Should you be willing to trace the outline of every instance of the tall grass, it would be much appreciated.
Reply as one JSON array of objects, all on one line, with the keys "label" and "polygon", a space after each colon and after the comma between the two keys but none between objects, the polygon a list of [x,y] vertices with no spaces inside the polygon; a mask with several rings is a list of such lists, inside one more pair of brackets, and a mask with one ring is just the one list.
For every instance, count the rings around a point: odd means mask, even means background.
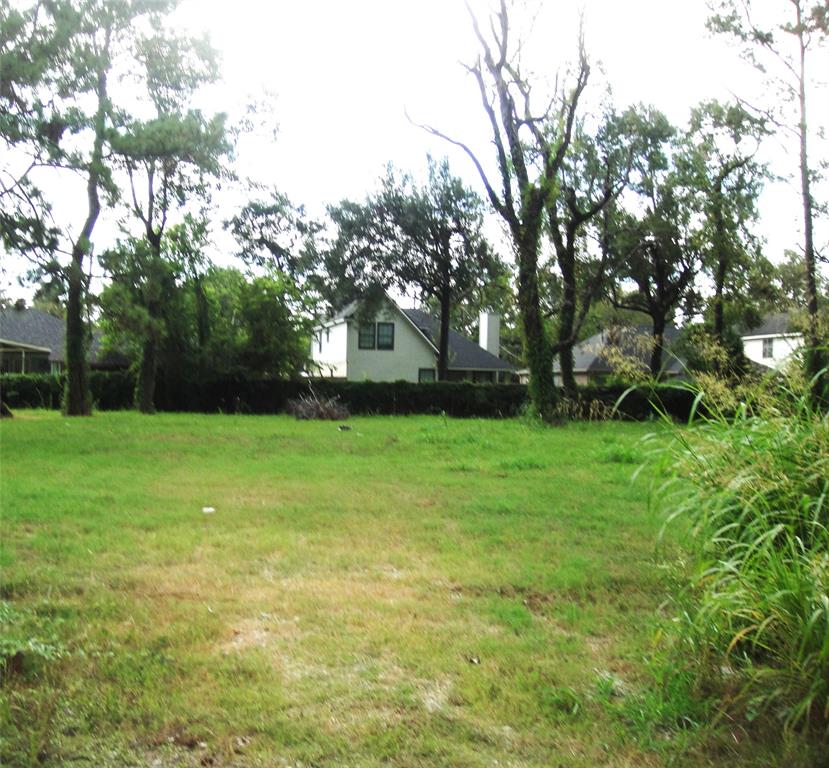
[{"label": "tall grass", "polygon": [[693,564],[686,589],[675,600],[671,635],[674,661],[695,675],[700,689],[719,699],[721,712],[749,720],[775,720],[788,731],[826,737],[829,718],[829,416],[810,407],[807,382],[767,380],[744,392],[738,402],[698,394],[705,413],[691,428],[678,429],[660,457],[671,478],[656,495],[669,520],[687,519],[692,535]]}]

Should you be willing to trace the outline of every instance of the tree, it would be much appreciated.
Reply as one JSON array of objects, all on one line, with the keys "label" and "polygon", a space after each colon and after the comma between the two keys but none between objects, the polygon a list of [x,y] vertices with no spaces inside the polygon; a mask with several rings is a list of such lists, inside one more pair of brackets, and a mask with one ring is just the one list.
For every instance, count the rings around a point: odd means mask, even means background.
[{"label": "tree", "polygon": [[162,274],[169,272],[160,262],[164,259],[162,243],[173,209],[207,196],[209,179],[222,175],[222,159],[230,152],[223,114],[208,117],[189,107],[194,91],[202,85],[216,79],[215,52],[207,45],[191,39],[159,33],[136,41],[136,58],[140,66],[141,85],[154,113],[150,119],[140,120],[122,111],[117,132],[111,137],[111,145],[120,167],[126,172],[130,193],[129,211],[142,225],[144,238],[151,254],[142,260],[149,280],[145,308],[150,320],[144,342],[139,370],[137,405],[142,412],[151,414],[154,410],[159,334],[150,330],[162,316],[162,295],[152,288]]},{"label": "tree", "polygon": [[632,163],[633,173],[629,198],[607,208],[603,217],[601,235],[602,248],[611,253],[610,260],[626,265],[620,270],[620,277],[634,286],[634,290],[625,295],[615,283],[611,288],[611,301],[616,308],[641,312],[651,317],[653,336],[649,369],[655,378],[661,374],[665,328],[691,287],[697,272],[697,256],[693,241],[691,196],[673,165],[673,147],[676,131],[663,114],[651,108],[642,110],[641,131]]},{"label": "tree", "polygon": [[[252,278],[235,269],[211,266],[196,271],[191,257],[179,258],[176,240],[181,239],[186,228],[175,225],[163,238],[163,259],[155,259],[144,238],[118,244],[119,248],[108,251],[102,258],[113,279],[101,296],[101,306],[106,345],[121,350],[139,367],[148,334],[154,334],[160,363],[156,401],[171,408],[192,401],[203,382],[234,376],[297,377],[306,367],[309,358],[312,316],[304,293],[295,281],[280,273]],[[146,307],[152,297],[164,307],[160,317],[151,317]],[[137,403],[141,393],[137,387]]]},{"label": "tree", "polygon": [[316,250],[318,268],[306,279],[317,291],[330,310],[339,310],[351,302],[360,301],[362,314],[371,314],[382,301],[386,287],[391,281],[391,275],[379,272],[387,262],[376,254],[377,238],[373,230],[375,223],[372,215],[370,200],[363,203],[343,199],[339,204],[328,206],[327,212],[335,231],[334,238]]},{"label": "tree", "polygon": [[312,315],[305,303],[305,296],[297,284],[288,275],[273,273],[268,276],[255,278],[242,284],[240,300],[243,337],[241,345],[241,362],[249,371],[272,378],[297,378],[307,368],[311,339]]},{"label": "tree", "polygon": [[63,48],[71,34],[71,27],[59,28],[44,18],[47,14],[36,7],[16,7],[6,0],[0,0],[0,102],[3,114],[0,124],[0,139],[5,147],[0,166],[0,235],[4,247],[10,251],[29,252],[38,251],[50,253],[56,249],[59,233],[50,218],[50,212],[41,192],[33,183],[32,171],[49,160],[60,139],[61,124],[52,120],[52,112],[34,96],[46,89],[59,66]]},{"label": "tree", "polygon": [[578,392],[573,370],[573,349],[585,318],[593,301],[602,294],[607,279],[613,277],[618,265],[613,258],[615,252],[610,249],[602,249],[596,258],[585,245],[585,228],[617,199],[627,185],[633,154],[632,138],[637,116],[633,109],[622,115],[609,113],[593,136],[582,122],[578,120],[571,145],[559,170],[559,182],[555,193],[549,197],[546,203],[550,236],[553,244],[560,281],[560,300],[557,310],[557,342],[552,349],[559,354],[562,385],[571,397],[578,397]]},{"label": "tree", "polygon": [[295,277],[304,276],[315,267],[315,252],[312,246],[314,237],[321,229],[319,223],[307,217],[304,206],[295,206],[286,195],[273,188],[267,200],[253,200],[247,203],[237,215],[224,223],[225,229],[231,232],[240,248],[238,255],[246,264],[269,268]]},{"label": "tree", "polygon": [[[123,240],[100,256],[100,263],[111,278],[111,282],[103,291],[100,298],[104,322],[111,344],[138,362],[135,404],[144,413],[155,411],[155,381],[158,350],[169,332],[168,319],[174,316],[177,305],[177,283],[184,271],[183,264],[174,260],[165,247],[161,253],[144,237]],[[153,349],[153,368],[147,365],[147,348]],[[145,379],[149,376],[153,377],[150,383]]]},{"label": "tree", "polygon": [[[369,197],[363,207],[347,209],[351,216],[347,226],[340,227],[337,245],[341,258],[365,262],[367,268],[363,280],[382,285],[393,285],[403,291],[415,289],[422,300],[436,304],[438,311],[438,380],[447,380],[449,364],[449,330],[453,309],[500,276],[504,269],[483,235],[483,201],[458,178],[452,175],[446,158],[439,163],[428,157],[428,181],[421,187],[408,175],[400,175],[390,166],[377,194]],[[341,211],[337,216],[343,225],[346,218]]]},{"label": "tree", "polygon": [[[797,140],[800,190],[803,220],[803,257],[805,266],[808,321],[807,338],[807,374],[814,379],[814,394],[817,399],[829,398],[829,375],[820,373],[829,365],[829,353],[820,332],[819,322],[817,254],[814,239],[815,212],[818,208],[812,191],[815,173],[809,154],[811,132],[807,111],[809,91],[809,55],[826,40],[829,29],[829,0],[776,0],[773,7],[765,1],[762,8],[752,0],[718,0],[708,24],[713,31],[726,35],[740,43],[746,58],[775,85],[771,92],[783,92],[784,98],[780,106],[762,110],[777,124]],[[794,105],[793,113],[788,105]]]},{"label": "tree", "polygon": [[712,279],[714,287],[712,302],[712,328],[714,337],[721,342],[725,338],[726,294],[738,300],[748,292],[754,264],[763,258],[749,226],[757,219],[756,203],[765,175],[765,169],[755,158],[760,140],[766,133],[765,123],[738,104],[721,104],[713,101],[701,104],[692,112],[689,129],[683,137],[677,159],[678,171],[698,198],[696,206],[703,217],[704,224],[699,234],[702,262]]},{"label": "tree", "polygon": [[[162,17],[177,5],[177,0],[54,0],[50,2],[31,2],[15,17],[4,3],[4,22],[13,19],[13,24],[3,24],[2,97],[16,117],[0,121],[0,131],[7,142],[11,141],[19,153],[28,153],[31,161],[15,191],[36,189],[31,175],[37,170],[41,177],[75,172],[85,180],[86,212],[76,231],[52,223],[52,210],[40,190],[27,198],[28,210],[34,211],[32,220],[4,231],[4,243],[42,264],[53,265],[63,255],[68,261],[60,267],[67,286],[66,327],[66,355],[67,371],[63,410],[71,416],[90,413],[86,351],[88,332],[84,318],[88,278],[84,268],[93,251],[92,238],[102,207],[102,193],[108,203],[118,197],[110,163],[110,142],[122,112],[115,106],[109,89],[110,78],[130,72],[141,29],[163,28]],[[17,69],[7,65],[19,55]]]},{"label": "tree", "polygon": [[507,224],[513,243],[518,270],[518,300],[526,358],[530,372],[529,393],[533,405],[543,420],[553,420],[557,397],[553,376],[553,352],[541,307],[539,284],[539,254],[547,203],[555,191],[559,174],[571,143],[579,100],[587,84],[590,70],[585,51],[583,36],[579,34],[579,54],[574,83],[570,89],[558,91],[549,106],[536,112],[531,96],[531,84],[521,72],[518,56],[520,45],[512,45],[507,0],[500,0],[499,7],[490,20],[488,39],[471,10],[473,28],[481,49],[479,59],[467,69],[476,81],[495,147],[498,173],[495,183],[469,146],[432,127],[424,126],[430,132],[461,148],[472,161],[483,183],[492,206]]}]

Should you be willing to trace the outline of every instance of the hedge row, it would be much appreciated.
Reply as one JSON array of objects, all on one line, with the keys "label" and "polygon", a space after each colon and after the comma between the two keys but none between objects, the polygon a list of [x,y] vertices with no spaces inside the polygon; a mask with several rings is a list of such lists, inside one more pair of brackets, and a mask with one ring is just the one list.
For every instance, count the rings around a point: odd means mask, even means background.
[{"label": "hedge row", "polygon": [[[60,408],[64,382],[64,376],[49,374],[1,374],[0,379],[0,396],[12,408],[39,408],[56,409]],[[90,388],[94,405],[98,410],[122,410],[132,407],[135,385],[135,376],[126,371],[91,371],[89,375]]]},{"label": "hedge row", "polygon": [[[527,401],[526,387],[518,384],[479,384],[456,382],[420,384],[405,382],[356,382],[321,380],[313,382],[254,379],[245,377],[229,377],[224,379],[190,383],[175,392],[159,390],[156,404],[159,410],[169,411],[267,414],[283,412],[289,401],[313,390],[320,397],[337,397],[355,414],[385,414],[396,415],[442,413],[457,417],[512,417],[521,412]],[[63,383],[62,376],[43,374],[5,374],[0,377],[0,391],[5,402],[13,409],[22,407],[59,408]],[[627,418],[640,420],[654,416],[653,402],[676,419],[687,420],[693,404],[693,394],[688,391],[665,386],[655,391],[643,388],[628,393],[619,406],[620,413]],[[90,373],[90,386],[95,407],[101,410],[119,410],[132,408],[135,379],[129,372],[94,372]],[[581,396],[586,403],[600,402],[607,410],[615,405],[627,388],[620,386],[585,387]]]}]

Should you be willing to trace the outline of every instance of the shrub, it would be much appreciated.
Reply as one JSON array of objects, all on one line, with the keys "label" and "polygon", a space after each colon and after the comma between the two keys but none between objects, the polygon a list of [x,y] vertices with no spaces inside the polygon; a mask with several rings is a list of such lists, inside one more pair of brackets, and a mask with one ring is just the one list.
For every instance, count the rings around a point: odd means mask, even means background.
[{"label": "shrub", "polygon": [[701,686],[718,692],[730,714],[740,714],[749,719],[769,716],[789,730],[824,731],[829,723],[829,416],[809,407],[808,390],[801,381],[793,387],[779,380],[775,383],[765,382],[728,417],[715,403],[693,429],[677,430],[662,456],[673,479],[662,491],[660,500],[670,519],[687,518],[692,534],[694,567],[686,590],[676,599],[671,638],[676,662],[695,673]]},{"label": "shrub", "polygon": [[0,378],[0,391],[2,398],[11,409],[20,408],[39,408],[56,409],[60,407],[62,391],[62,376],[47,374],[3,374]]},{"label": "shrub", "polygon": [[[479,384],[467,382],[442,382],[423,384],[408,382],[357,382],[334,380],[285,380],[258,378],[237,374],[201,380],[182,381],[171,387],[157,387],[156,406],[159,411],[244,413],[260,414],[286,412],[290,401],[307,396],[311,388],[322,398],[337,398],[353,414],[407,415],[412,414],[444,414],[455,417],[507,418],[519,415],[527,404],[526,386],[517,384]],[[599,420],[609,418],[646,419],[664,412],[684,422],[688,419],[694,405],[695,393],[666,384],[627,390],[626,384],[584,387],[579,401],[562,401],[560,415],[564,418]],[[10,408],[60,408],[63,377],[49,374],[2,374],[0,378],[0,393]],[[132,409],[135,384],[134,374],[127,371],[91,371],[90,385],[95,408],[102,410]]]},{"label": "shrub", "polygon": [[321,398],[315,394],[313,389],[306,395],[302,395],[296,399],[288,401],[288,412],[301,420],[346,420],[349,416],[349,410],[340,403],[338,397]]}]

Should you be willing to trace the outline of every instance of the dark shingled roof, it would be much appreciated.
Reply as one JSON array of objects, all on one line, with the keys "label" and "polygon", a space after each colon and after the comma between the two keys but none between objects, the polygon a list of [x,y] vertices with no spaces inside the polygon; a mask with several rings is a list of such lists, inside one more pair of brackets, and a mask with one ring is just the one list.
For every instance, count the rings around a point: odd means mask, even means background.
[{"label": "dark shingled roof", "polygon": [[[450,328],[449,335],[449,370],[495,370],[512,371],[515,367],[495,356],[480,346]],[[436,348],[436,340],[439,334],[439,324],[436,318],[421,310],[415,309],[400,309]]]},{"label": "dark shingled roof", "polygon": [[[0,310],[0,339],[32,346],[50,349],[49,359],[52,362],[65,363],[65,320],[33,308],[18,309],[12,308]],[[91,363],[123,365],[128,361],[117,355],[104,356],[101,346],[101,332],[95,329],[89,357]]]},{"label": "dark shingled roof", "polygon": [[743,331],[741,337],[764,336],[775,336],[798,332],[791,329],[790,317],[789,313],[783,312],[766,316],[760,325]]},{"label": "dark shingled roof", "polygon": [[[574,347],[574,373],[611,374],[614,368],[602,354],[602,350],[607,346],[617,346],[625,356],[638,358],[643,364],[648,365],[650,361],[650,353],[646,351],[643,344],[635,342],[638,338],[652,336],[652,327],[645,325],[638,325],[620,329],[603,331],[581,342]],[[679,334],[678,329],[669,325],[665,330],[664,337],[665,352],[663,356],[663,373],[679,375],[684,371],[683,363],[669,351],[670,346],[677,338]],[[557,356],[554,362],[554,372],[560,372],[560,364]]]}]

